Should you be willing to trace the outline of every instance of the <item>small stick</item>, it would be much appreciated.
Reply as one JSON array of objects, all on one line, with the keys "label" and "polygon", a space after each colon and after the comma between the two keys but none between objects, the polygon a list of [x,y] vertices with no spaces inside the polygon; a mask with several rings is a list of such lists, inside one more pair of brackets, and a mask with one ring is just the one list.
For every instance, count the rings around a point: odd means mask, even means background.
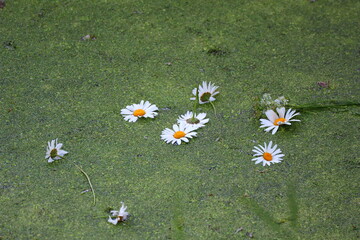
[{"label": "small stick", "polygon": [[76,164],[75,163],[74,161],[73,163],[86,177],[90,186],[91,190],[93,194],[93,198],[94,206],[96,205],[96,199],[94,190],[91,182],[89,177],[85,171],[80,167]]}]

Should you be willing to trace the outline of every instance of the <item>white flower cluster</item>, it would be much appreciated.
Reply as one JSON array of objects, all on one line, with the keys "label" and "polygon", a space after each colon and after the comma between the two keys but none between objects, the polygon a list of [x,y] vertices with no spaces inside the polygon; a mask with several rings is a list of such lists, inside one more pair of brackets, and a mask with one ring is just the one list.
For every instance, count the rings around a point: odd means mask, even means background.
[{"label": "white flower cluster", "polygon": [[[183,142],[189,142],[189,139],[197,136],[196,130],[204,126],[210,120],[206,118],[206,113],[201,113],[197,114],[190,111],[188,111],[183,115],[179,116],[177,123],[173,125],[172,129],[167,128],[161,132],[161,139],[168,143],[179,145]],[[132,104],[121,110],[121,114],[124,118],[124,120],[131,122],[136,122],[140,118],[153,118],[158,115],[158,109],[156,105],[152,105],[149,101],[142,100],[139,104]],[[189,98],[192,100],[196,100],[198,97],[199,104],[203,104],[211,102],[216,100],[214,96],[220,92],[216,91],[218,87],[211,83],[204,82],[203,80],[202,84],[192,90],[192,92],[195,97]]]},{"label": "white flower cluster", "polygon": [[290,101],[283,96],[278,97],[277,99],[273,100],[270,94],[266,93],[264,93],[262,98],[260,102],[260,104],[263,108],[267,110],[272,109],[283,107],[285,107],[288,103]]},{"label": "white flower cluster", "polygon": [[[205,126],[209,121],[206,113],[196,113],[188,110],[185,114],[179,116],[177,120],[177,124],[172,125],[172,129],[166,127],[161,134],[161,139],[168,143],[179,145],[183,142],[187,143],[192,138],[197,136],[197,130]],[[265,112],[267,119],[260,119],[261,127],[267,132],[274,134],[278,131],[279,127],[285,125],[291,125],[291,122],[301,121],[292,118],[301,114],[289,108],[286,112],[285,105],[289,102],[286,98],[282,96],[272,101],[270,94],[264,94],[260,104],[267,109]],[[267,144],[255,146],[252,151],[254,152],[252,161],[256,164],[262,163],[263,166],[279,163],[283,160],[284,155],[280,149],[271,141]],[[125,121],[135,122],[140,118],[155,118],[158,114],[158,110],[157,106],[152,104],[148,101],[141,100],[139,104],[132,104],[121,110],[121,114]],[[216,100],[214,96],[218,94],[218,87],[211,83],[204,82],[192,91],[194,96],[190,100],[198,100],[199,104],[211,103]],[[61,149],[63,145],[55,139],[48,142],[45,157],[49,163],[63,158],[68,152]],[[127,208],[122,201],[121,206],[119,210],[112,210],[108,219],[109,223],[116,225],[120,222],[126,221],[130,215],[127,211]],[[272,108],[276,107],[276,113]],[[88,179],[91,186],[90,180]]]},{"label": "white flower cluster", "polygon": [[[161,138],[165,142],[179,145],[183,142],[189,142],[189,138],[196,137],[197,133],[194,131],[203,127],[210,120],[206,117],[206,113],[200,113],[198,114],[188,111],[183,115],[179,116],[177,123],[179,124],[174,124],[172,129],[167,128],[162,131]],[[158,107],[152,104],[148,101],[141,100],[139,104],[134,104],[126,106],[126,108],[122,109],[120,113],[124,117],[124,121],[135,122],[140,118],[153,118],[158,115]],[[199,97],[199,103],[202,104],[213,101],[215,100],[214,96],[219,93],[215,91],[218,87],[210,83],[203,82],[203,84],[193,90],[194,95]],[[50,163],[56,160],[63,159],[68,152],[61,149],[63,145],[62,143],[58,143],[58,138],[50,141],[47,145],[45,158]],[[127,208],[122,201],[122,205],[118,211],[112,209],[111,214],[108,219],[109,223],[116,225],[120,222],[126,221],[130,215],[126,210]],[[88,176],[83,170],[74,163],[85,175],[87,177],[92,190],[93,190],[92,185]],[[95,194],[93,194],[94,198],[94,204],[95,202]]]},{"label": "white flower cluster", "polygon": [[[205,124],[210,120],[206,118],[206,113],[201,113],[197,114],[188,110],[184,115],[179,116],[177,123],[173,125],[172,129],[167,128],[163,130],[161,135],[161,139],[168,143],[179,145],[183,142],[189,142],[189,138],[192,138],[197,136],[196,130],[205,126]],[[194,100],[198,99],[198,104],[203,104],[212,102],[216,100],[214,96],[218,94],[218,86],[216,86],[210,82],[208,83],[203,80],[202,84],[192,90],[193,97],[189,100]]]},{"label": "white flower cluster", "polygon": [[177,119],[178,124],[174,124],[172,129],[166,128],[166,129],[162,131],[161,138],[163,140],[167,143],[170,143],[180,145],[182,141],[185,142],[189,142],[189,138],[192,138],[197,136],[197,132],[194,131],[205,126],[205,124],[210,120],[205,118],[206,117],[206,113],[195,114],[192,112],[188,111],[186,114],[179,116],[178,121]]}]

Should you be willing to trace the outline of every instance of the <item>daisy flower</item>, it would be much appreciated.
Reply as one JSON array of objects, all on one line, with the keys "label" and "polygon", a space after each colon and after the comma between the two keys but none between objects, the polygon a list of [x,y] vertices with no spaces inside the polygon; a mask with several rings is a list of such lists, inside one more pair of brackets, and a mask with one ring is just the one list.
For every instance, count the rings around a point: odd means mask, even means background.
[{"label": "daisy flower", "polygon": [[256,157],[252,159],[252,161],[256,161],[255,164],[261,163],[262,161],[263,166],[268,165],[270,165],[272,163],[280,163],[283,159],[281,158],[285,156],[284,154],[280,154],[282,150],[278,149],[277,150],[277,145],[272,146],[272,141],[270,141],[268,145],[265,142],[263,147],[260,144],[258,148],[256,145],[252,151],[256,153],[252,156]]},{"label": "daisy flower", "polygon": [[195,113],[188,111],[187,112],[187,113],[183,115],[180,116],[177,121],[179,124],[183,122],[184,123],[185,123],[187,127],[188,125],[193,126],[193,128],[194,130],[205,126],[205,125],[209,120],[210,119],[205,119],[206,115],[206,113],[193,114]]},{"label": "daisy flower", "polygon": [[61,143],[57,143],[57,139],[56,139],[49,142],[48,143],[45,159],[48,159],[48,163],[50,163],[56,160],[57,160],[61,159],[64,155],[68,153],[67,151],[63,150],[61,150],[61,147],[64,145]]},{"label": "daisy flower", "polygon": [[190,100],[196,100],[197,92],[198,90],[199,104],[203,104],[211,102],[217,100],[213,97],[219,93],[219,92],[216,91],[218,87],[219,86],[216,86],[210,82],[208,83],[204,81],[201,83],[203,84],[198,86],[200,87],[192,89],[192,93],[195,97],[190,98]]},{"label": "daisy flower", "polygon": [[143,99],[139,104],[135,104],[127,106],[126,107],[126,108],[121,110],[121,113],[126,121],[132,122],[136,122],[138,119],[142,117],[147,118],[153,118],[159,114],[156,112],[158,109],[156,106],[151,104],[147,101],[146,100],[145,104]]},{"label": "daisy flower", "polygon": [[168,128],[162,131],[161,138],[163,140],[167,143],[170,143],[180,145],[181,141],[188,142],[189,142],[188,138],[196,137],[197,133],[192,131],[196,129],[194,129],[194,127],[187,125],[183,122],[178,125],[176,124],[173,125],[173,130]]},{"label": "daisy flower", "polygon": [[272,130],[272,134],[275,134],[278,129],[280,125],[291,125],[290,121],[301,121],[296,119],[291,119],[295,116],[300,115],[300,113],[296,113],[296,111],[291,109],[289,109],[285,114],[285,109],[286,108],[282,107],[280,108],[276,108],[277,114],[272,110],[267,110],[265,113],[268,119],[260,119],[260,121],[262,125],[259,127],[263,128],[266,127],[265,131],[268,132]]},{"label": "daisy flower", "polygon": [[[115,226],[118,222],[122,222],[127,220],[129,214],[130,213],[126,212],[127,207],[126,205],[125,207],[123,202],[121,202],[122,205],[119,211],[113,210],[110,212],[111,214],[108,219],[108,222],[114,224]],[[117,217],[114,219],[112,219],[112,217]]]}]

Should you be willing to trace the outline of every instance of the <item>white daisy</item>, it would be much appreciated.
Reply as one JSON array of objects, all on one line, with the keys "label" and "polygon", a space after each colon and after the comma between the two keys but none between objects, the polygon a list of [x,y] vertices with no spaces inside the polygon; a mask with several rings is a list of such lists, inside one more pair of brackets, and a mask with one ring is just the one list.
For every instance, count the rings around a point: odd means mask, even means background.
[{"label": "white daisy", "polygon": [[285,109],[286,108],[282,107],[280,108],[276,108],[277,114],[272,110],[267,110],[265,113],[268,119],[260,119],[260,121],[262,125],[259,127],[263,128],[266,127],[265,131],[268,132],[272,130],[272,134],[275,134],[278,129],[280,125],[291,125],[290,121],[301,121],[296,119],[291,119],[295,116],[300,115],[300,113],[296,113],[296,111],[291,109],[289,109],[285,114]]},{"label": "white daisy", "polygon": [[146,100],[145,104],[143,99],[139,104],[135,104],[127,106],[126,107],[126,108],[121,110],[121,113],[126,121],[132,122],[136,122],[138,118],[142,117],[147,118],[153,118],[159,114],[156,112],[158,109],[156,106],[151,104],[147,101]]},{"label": "white daisy", "polygon": [[57,160],[61,159],[64,155],[68,153],[67,151],[63,150],[61,150],[61,147],[64,145],[61,143],[57,143],[57,139],[53,140],[50,141],[52,142],[48,142],[47,150],[46,154],[45,159],[48,159],[48,163],[50,163],[56,160]]},{"label": "white daisy", "polygon": [[181,141],[188,142],[189,142],[188,138],[196,137],[197,133],[192,131],[196,129],[194,129],[194,127],[187,125],[183,122],[178,125],[176,124],[173,125],[173,130],[168,128],[162,131],[161,138],[163,140],[167,143],[170,143],[180,145]]},{"label": "white daisy", "polygon": [[[112,210],[110,213],[113,215],[108,217],[108,222],[114,224],[115,226],[118,222],[122,222],[127,220],[129,214],[130,213],[126,212],[127,206],[124,206],[124,204],[125,203],[121,202],[122,205],[119,211]],[[114,219],[112,219],[112,217],[117,217]]]},{"label": "white daisy", "polygon": [[194,130],[205,126],[205,125],[209,120],[210,119],[205,119],[206,115],[206,113],[193,114],[195,113],[188,111],[187,112],[187,113],[183,115],[180,116],[177,121],[179,124],[183,122],[184,123],[188,126],[188,125],[193,126],[193,128]]},{"label": "white daisy", "polygon": [[272,141],[270,141],[268,145],[265,143],[264,142],[264,147],[260,145],[259,146],[258,148],[256,145],[252,151],[256,153],[252,156],[256,157],[252,159],[252,161],[256,161],[255,164],[261,163],[262,161],[263,166],[268,165],[270,165],[272,163],[280,163],[283,159],[281,158],[285,156],[284,154],[280,154],[282,150],[278,149],[277,150],[277,145],[272,146]]},{"label": "white daisy", "polygon": [[190,98],[190,100],[194,100],[196,99],[197,91],[198,91],[199,104],[203,104],[211,102],[217,100],[213,97],[219,93],[219,92],[216,91],[218,87],[219,86],[216,86],[210,82],[208,83],[204,81],[201,83],[203,84],[198,86],[200,87],[192,89],[192,93],[195,97]]}]

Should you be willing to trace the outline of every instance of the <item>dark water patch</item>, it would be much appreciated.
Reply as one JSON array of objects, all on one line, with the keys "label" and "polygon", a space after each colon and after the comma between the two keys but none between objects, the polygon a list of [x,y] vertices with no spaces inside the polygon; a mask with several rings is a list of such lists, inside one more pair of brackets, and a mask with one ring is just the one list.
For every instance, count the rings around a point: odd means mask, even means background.
[{"label": "dark water patch", "polygon": [[10,50],[14,50],[18,47],[17,46],[14,41],[10,40],[11,41],[7,41],[3,42],[3,46],[7,49]]},{"label": "dark water patch", "polygon": [[226,50],[216,47],[212,48],[211,48],[205,52],[209,55],[216,56],[224,56],[229,54],[230,53]]}]

